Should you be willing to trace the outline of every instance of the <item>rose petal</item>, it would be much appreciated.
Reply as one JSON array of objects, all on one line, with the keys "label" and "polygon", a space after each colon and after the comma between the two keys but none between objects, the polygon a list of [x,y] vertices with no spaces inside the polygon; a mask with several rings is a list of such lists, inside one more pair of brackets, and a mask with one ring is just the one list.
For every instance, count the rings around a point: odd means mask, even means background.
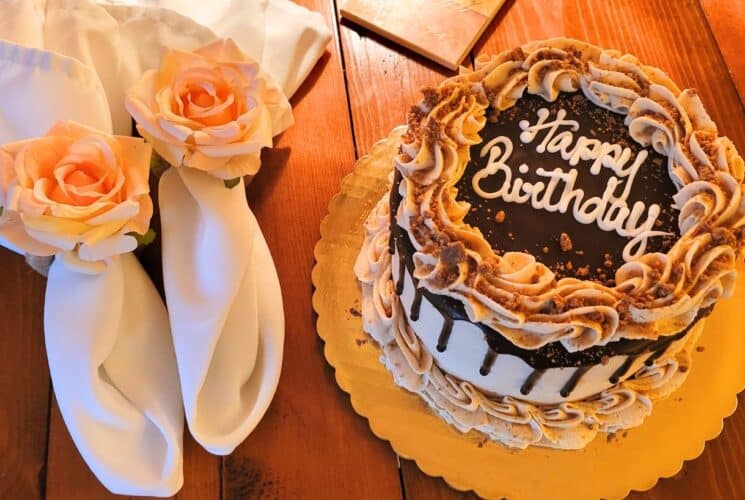
[{"label": "rose petal", "polygon": [[[194,132],[194,127],[185,126],[183,123],[176,123],[160,117],[157,122],[161,129],[173,139],[168,142],[179,143],[183,143],[187,142]],[[201,128],[201,125],[195,124],[197,128]]]},{"label": "rose petal", "polygon": [[151,196],[142,196],[139,200],[139,206],[140,210],[136,216],[127,224],[123,230],[124,233],[133,232],[140,234],[144,234],[148,231],[153,214],[153,202]]},{"label": "rose petal", "polygon": [[81,236],[88,228],[88,226],[79,222],[46,216],[29,216],[21,213],[20,216],[29,235],[40,242],[57,248],[63,250],[73,250],[76,246]]},{"label": "rose petal", "polygon": [[81,244],[94,245],[118,233],[126,225],[127,221],[125,220],[116,220],[104,224],[90,227],[89,231],[82,235],[79,241]]},{"label": "rose petal", "polygon": [[214,158],[203,155],[197,150],[193,151],[188,151],[186,156],[184,157],[182,165],[199,170],[210,172],[223,166],[230,159],[223,157]]},{"label": "rose petal", "polygon": [[165,54],[162,61],[161,66],[156,73],[157,75],[155,84],[157,89],[161,89],[170,86],[175,80],[176,75],[186,68],[190,68],[204,64],[205,58],[195,53],[182,51],[177,49],[170,49]]},{"label": "rose petal", "polygon": [[107,262],[103,261],[90,262],[82,260],[78,255],[77,252],[69,251],[62,255],[63,263],[65,266],[74,271],[84,274],[94,275],[99,274],[105,271],[107,267]]},{"label": "rose petal", "polygon": [[[54,218],[67,219],[85,224],[87,224],[89,219],[93,218],[111,209],[117,204],[111,201],[97,201],[87,206],[77,206],[65,204],[57,204],[46,207],[46,213],[41,215],[50,216]],[[29,213],[25,211],[23,213]]]},{"label": "rose petal", "polygon": [[89,226],[97,226],[120,222],[123,223],[135,217],[140,212],[140,204],[135,200],[128,200],[122,203],[112,206],[110,209],[103,213],[86,221]]},{"label": "rose petal", "polygon": [[188,155],[188,151],[185,146],[161,140],[155,136],[151,135],[149,130],[142,127],[138,123],[137,127],[139,134],[149,142],[154,150],[171,165],[178,166],[182,165],[184,158]]},{"label": "rose petal", "polygon": [[219,145],[236,142],[246,134],[243,126],[234,121],[224,125],[211,127],[207,127],[199,131],[195,131],[193,135],[194,144],[198,146],[205,145]]},{"label": "rose petal", "polygon": [[254,175],[258,172],[261,163],[259,155],[245,155],[231,158],[221,166],[209,172],[220,179],[232,179],[248,175]]},{"label": "rose petal", "polygon": [[59,250],[55,246],[48,245],[34,239],[27,233],[23,224],[18,214],[14,212],[4,211],[3,218],[0,222],[0,238],[5,242],[14,248],[31,255],[40,256],[52,256]]},{"label": "rose petal", "polygon": [[78,250],[79,258],[83,261],[93,262],[103,260],[112,256],[132,252],[137,248],[137,241],[133,236],[123,235],[115,235],[98,242],[92,245],[86,244],[81,244]]}]

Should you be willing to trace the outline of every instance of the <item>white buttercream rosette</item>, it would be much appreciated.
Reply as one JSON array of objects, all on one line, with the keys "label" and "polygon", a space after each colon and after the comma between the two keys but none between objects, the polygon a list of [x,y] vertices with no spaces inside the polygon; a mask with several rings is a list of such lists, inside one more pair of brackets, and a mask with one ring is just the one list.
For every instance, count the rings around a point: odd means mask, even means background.
[{"label": "white buttercream rosette", "polygon": [[[515,344],[531,350],[559,340],[571,352],[625,338],[650,338],[677,333],[689,325],[701,310],[733,292],[736,259],[745,241],[745,201],[744,192],[745,164],[730,140],[720,136],[694,89],[680,90],[661,70],[641,64],[635,57],[574,40],[560,38],[530,43],[499,55],[478,57],[474,71],[455,76],[429,91],[412,116],[395,165],[403,177],[404,200],[396,216],[399,225],[407,230],[416,251],[414,277],[430,292],[448,295],[462,302],[471,320],[494,326]],[[482,142],[479,135],[486,122],[487,108],[502,111],[511,107],[527,92],[553,102],[561,92],[582,92],[593,104],[623,115],[632,139],[668,157],[667,172],[678,190],[673,201],[679,212],[680,237],[667,253],[636,252],[615,272],[615,285],[607,286],[594,281],[569,278],[556,279],[554,272],[531,255],[517,251],[498,256],[478,229],[463,222],[471,206],[458,199],[454,186],[465,170],[471,145]],[[456,265],[444,258],[457,251],[461,257]],[[439,241],[447,241],[448,252]]]}]

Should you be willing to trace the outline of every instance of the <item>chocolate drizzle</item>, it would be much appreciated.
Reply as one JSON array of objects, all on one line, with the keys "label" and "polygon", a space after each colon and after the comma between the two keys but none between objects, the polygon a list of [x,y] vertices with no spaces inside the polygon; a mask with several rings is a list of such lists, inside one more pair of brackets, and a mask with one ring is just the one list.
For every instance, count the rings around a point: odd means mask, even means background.
[{"label": "chocolate drizzle", "polygon": [[528,377],[523,384],[520,389],[521,394],[527,395],[531,392],[535,385],[540,379],[545,372],[545,369],[534,369]]},{"label": "chocolate drizzle", "polygon": [[[389,195],[389,206],[390,228],[393,228],[397,226],[396,214],[402,198],[399,191],[402,174],[396,168],[395,170],[393,183],[393,187]],[[394,231],[391,230],[389,240],[389,252],[392,256],[395,252],[395,242]]]},{"label": "chocolate drizzle", "polygon": [[560,395],[565,398],[569,397],[582,377],[592,366],[579,366],[574,372],[570,378],[560,390]]},{"label": "chocolate drizzle", "polygon": [[666,351],[669,346],[671,342],[666,342],[665,344],[653,352],[644,362],[646,366],[652,366],[655,360],[661,356]]},{"label": "chocolate drizzle", "polygon": [[[482,331],[490,347],[497,352],[517,356],[534,368],[543,369],[567,367],[590,366],[601,363],[603,358],[619,355],[638,356],[651,352],[662,351],[657,356],[661,355],[671,343],[684,337],[696,323],[700,319],[711,313],[711,308],[699,310],[698,316],[688,327],[673,335],[653,339],[623,339],[600,346],[595,346],[580,351],[570,352],[559,342],[552,342],[537,349],[526,349],[518,347],[497,331],[482,323],[471,323]],[[448,296],[435,294],[423,288],[418,288],[417,292],[435,308],[443,318],[449,318],[454,321],[470,321],[462,303]],[[405,269],[413,275],[414,265],[411,255],[415,252],[404,230],[397,225],[392,228],[392,237],[395,241],[398,253],[399,267],[399,275],[396,285],[396,294],[402,295]],[[451,333],[449,330],[446,337],[437,342],[445,351]]]},{"label": "chocolate drizzle", "polygon": [[627,357],[621,366],[613,372],[609,379],[610,383],[614,384],[618,383],[620,379],[626,375],[631,368],[638,356],[634,355]]},{"label": "chocolate drizzle", "polygon": [[403,292],[404,287],[405,271],[405,262],[400,259],[399,263],[398,278],[396,282],[395,289],[395,293],[400,296]]},{"label": "chocolate drizzle", "polygon": [[491,371],[493,365],[496,360],[498,353],[493,349],[490,346],[487,351],[481,366],[478,372],[483,376],[488,375]]},{"label": "chocolate drizzle", "polygon": [[417,321],[419,318],[422,299],[423,293],[423,289],[418,287],[416,282],[415,284],[415,293],[414,298],[412,302],[410,314],[410,319],[413,321]]},{"label": "chocolate drizzle", "polygon": [[448,316],[444,316],[444,320],[442,328],[439,336],[436,348],[438,352],[444,352],[446,348],[451,335],[454,322],[452,318]]},{"label": "chocolate drizzle", "polygon": [[[534,368],[519,390],[524,396],[530,393],[547,369],[554,368],[577,367],[560,391],[561,397],[569,397],[585,373],[604,358],[620,355],[628,355],[627,360],[608,378],[611,383],[618,383],[629,371],[638,357],[650,353],[644,363],[649,366],[668,349],[673,342],[684,337],[699,320],[709,314],[713,307],[700,310],[697,316],[689,326],[676,334],[655,339],[625,339],[575,352],[568,352],[560,342],[553,342],[536,349],[524,349],[515,345],[497,331],[484,324],[470,322],[462,303],[448,296],[436,294],[418,286],[418,280],[413,279],[415,291],[409,316],[413,322],[419,319],[421,303],[424,298],[439,312],[444,321],[436,346],[437,352],[444,352],[447,348],[455,321],[467,321],[482,331],[489,346],[479,370],[483,377],[490,373],[499,353],[518,357]],[[395,216],[402,198],[399,192],[399,185],[402,179],[401,174],[396,171],[390,197],[391,231],[389,243],[392,254],[398,253],[398,277],[395,284],[395,293],[400,296],[404,289],[406,270],[413,276],[414,266],[412,257],[414,250],[407,233],[398,225]]]}]

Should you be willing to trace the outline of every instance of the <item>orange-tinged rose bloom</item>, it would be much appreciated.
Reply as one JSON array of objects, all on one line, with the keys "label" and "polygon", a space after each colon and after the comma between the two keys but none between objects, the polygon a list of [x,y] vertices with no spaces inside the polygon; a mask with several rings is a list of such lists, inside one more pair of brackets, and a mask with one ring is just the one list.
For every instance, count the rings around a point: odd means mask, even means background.
[{"label": "orange-tinged rose bloom", "polygon": [[292,119],[289,105],[283,93],[260,69],[258,64],[243,53],[231,39],[215,42],[192,53],[175,50],[167,52],[159,69],[146,72],[140,81],[131,88],[126,99],[126,108],[136,121],[139,133],[149,141],[160,155],[172,165],[189,167],[204,171],[223,179],[231,179],[256,173],[259,169],[261,148],[272,146],[272,137],[291,124]]},{"label": "orange-tinged rose bloom", "polygon": [[82,272],[94,273],[103,271],[110,257],[135,250],[138,240],[128,233],[146,234],[153,211],[148,182],[151,148],[144,140],[130,137],[111,136],[72,122],[60,122],[51,129],[46,136],[7,144],[0,147],[0,206],[4,207],[0,221],[0,237],[20,251],[37,256],[61,255],[66,264]]}]

